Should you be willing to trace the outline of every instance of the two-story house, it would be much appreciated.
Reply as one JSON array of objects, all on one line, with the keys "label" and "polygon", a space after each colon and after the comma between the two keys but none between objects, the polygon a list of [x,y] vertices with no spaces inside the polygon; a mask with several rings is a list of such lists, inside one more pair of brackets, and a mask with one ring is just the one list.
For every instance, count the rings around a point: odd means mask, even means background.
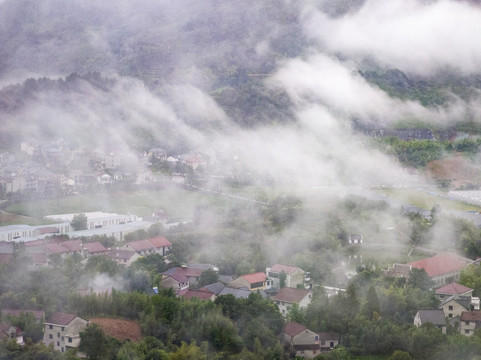
[{"label": "two-story house", "polygon": [[454,282],[452,282],[442,287],[437,289],[435,293],[436,297],[441,301],[442,301],[455,295],[460,296],[466,296],[471,297],[473,292],[473,289]]},{"label": "two-story house", "polygon": [[306,327],[296,322],[291,322],[286,324],[283,330],[283,343],[286,348],[294,351],[296,356],[307,358],[313,358],[319,355],[323,351],[328,351],[332,349],[340,343],[340,338],[339,334],[330,332],[331,333],[321,333],[317,334]]},{"label": "two-story house", "polygon": [[45,329],[43,342],[47,345],[52,344],[55,350],[57,350],[63,353],[72,348],[78,347],[80,343],[80,332],[84,330],[88,325],[88,321],[72,314],[58,312],[51,315],[45,322]]},{"label": "two-story house", "polygon": [[467,336],[472,336],[477,329],[481,328],[481,311],[465,311],[461,313],[460,322],[460,333]]},{"label": "two-story house", "polygon": [[272,287],[277,289],[281,289],[281,280],[283,277],[284,287],[290,287],[295,288],[299,285],[304,286],[305,281],[308,280],[308,274],[303,270],[295,266],[279,264],[275,264],[270,268],[266,268],[266,272],[268,279],[272,281]]},{"label": "two-story house", "polygon": [[449,319],[455,318],[460,315],[465,311],[469,311],[473,309],[470,296],[459,296],[455,295],[448,298],[439,304],[439,309],[443,310],[445,316]]},{"label": "two-story house", "polygon": [[312,294],[309,290],[293,288],[286,288],[280,289],[280,290],[276,295],[271,298],[277,305],[280,311],[283,315],[287,315],[290,310],[294,304],[298,304],[299,308],[304,308],[308,306],[311,302],[312,298]]}]

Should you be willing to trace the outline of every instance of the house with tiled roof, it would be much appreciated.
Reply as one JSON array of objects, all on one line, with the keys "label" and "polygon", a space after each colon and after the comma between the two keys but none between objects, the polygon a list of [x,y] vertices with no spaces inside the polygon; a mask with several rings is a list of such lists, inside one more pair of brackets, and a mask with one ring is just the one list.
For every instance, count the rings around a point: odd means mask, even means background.
[{"label": "house with tiled roof", "polygon": [[439,304],[439,309],[443,310],[444,314],[448,319],[452,319],[460,316],[463,311],[469,311],[474,309],[474,305],[473,307],[470,296],[463,296],[453,295]]},{"label": "house with tiled roof", "polygon": [[467,296],[471,297],[473,292],[473,289],[454,282],[452,282],[442,287],[437,289],[435,293],[437,298],[442,301],[447,298],[457,295],[458,296]]},{"label": "house with tiled roof", "polygon": [[296,322],[290,322],[284,326],[282,338],[285,348],[289,351],[294,352],[296,356],[307,358],[313,358],[319,355],[323,351],[329,351],[340,343],[340,336],[336,333],[321,333],[319,334],[314,332],[303,325]]},{"label": "house with tiled roof", "polygon": [[14,326],[8,323],[0,323],[0,339],[10,339],[8,340],[15,339],[17,343],[17,344],[22,345],[24,344],[23,336],[23,332],[22,331],[18,326]]},{"label": "house with tiled roof", "polygon": [[463,311],[460,317],[460,333],[467,336],[472,336],[476,330],[481,329],[481,311]]},{"label": "house with tiled roof", "polygon": [[110,259],[114,260],[120,265],[126,266],[126,267],[130,266],[134,261],[142,257],[138,253],[132,250],[110,249],[106,254]]},{"label": "house with tiled roof", "polygon": [[176,295],[187,299],[197,298],[201,300],[207,300],[214,301],[216,297],[216,295],[212,292],[206,289],[202,288],[200,289],[195,290],[191,289],[188,289],[181,291]]},{"label": "house with tiled roof", "polygon": [[53,344],[52,345],[56,351],[57,350],[63,353],[72,348],[78,347],[80,343],[80,332],[84,330],[88,325],[88,321],[79,317],[76,315],[67,313],[57,312],[48,317],[48,318],[45,322],[45,329],[43,342],[47,345]]},{"label": "house with tiled roof", "polygon": [[189,288],[190,285],[188,277],[180,270],[182,268],[172,268],[162,273],[162,278],[160,281],[159,286],[165,288],[173,288],[176,293],[178,293]]},{"label": "house with tiled roof", "polygon": [[240,276],[234,280],[231,281],[228,286],[234,288],[246,288],[251,291],[264,290],[271,286],[271,282],[269,282],[265,273],[261,272],[256,272],[258,273],[253,273]]},{"label": "house with tiled roof", "polygon": [[272,288],[280,289],[281,278],[284,276],[285,277],[284,284],[285,287],[290,287],[295,288],[299,285],[304,286],[305,282],[311,280],[306,276],[306,272],[298,267],[289,265],[275,264],[270,268],[266,268],[266,272],[268,279],[272,281]]},{"label": "house with tiled roof", "polygon": [[473,261],[463,258],[453,254],[447,253],[442,253],[429,258],[422,259],[408,264],[413,268],[424,269],[433,282],[435,288],[439,288],[455,281],[458,281],[461,271]]},{"label": "house with tiled roof", "polygon": [[109,250],[103,246],[100,242],[87,242],[83,244],[83,246],[88,256],[89,255],[100,255],[105,254],[109,252]]},{"label": "house with tiled roof", "polygon": [[138,253],[143,256],[155,253],[159,254],[163,256],[167,255],[171,250],[172,246],[171,242],[164,237],[160,236],[161,237],[152,238],[148,239],[129,242],[119,249],[126,250],[132,250]]},{"label": "house with tiled roof", "polygon": [[309,290],[285,287],[281,289],[276,295],[270,298],[277,304],[280,311],[283,315],[287,315],[290,310],[295,303],[300,308],[304,308],[308,306],[311,302],[312,298],[312,294]]},{"label": "house with tiled roof", "polygon": [[419,310],[416,314],[414,320],[414,325],[418,327],[426,323],[431,323],[437,328],[441,329],[442,333],[446,333],[446,319],[443,310],[439,309],[428,309],[426,310]]}]

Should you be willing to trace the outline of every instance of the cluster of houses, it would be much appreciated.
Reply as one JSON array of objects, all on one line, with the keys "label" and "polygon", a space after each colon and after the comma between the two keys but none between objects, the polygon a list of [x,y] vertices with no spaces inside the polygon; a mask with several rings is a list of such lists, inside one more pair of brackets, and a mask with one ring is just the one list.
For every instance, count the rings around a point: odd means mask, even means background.
[{"label": "cluster of houses", "polygon": [[[203,151],[192,151],[182,154],[168,154],[167,150],[157,147],[144,152],[136,154],[131,151],[105,148],[90,149],[84,148],[71,149],[71,146],[63,138],[48,144],[21,142],[20,150],[17,154],[4,153],[0,154],[0,195],[5,195],[9,193],[23,192],[45,196],[71,193],[80,190],[124,181],[130,179],[137,184],[142,184],[157,180],[150,170],[153,160],[162,161],[174,169],[177,164],[189,166],[194,170],[201,166],[206,166],[215,153],[211,148]],[[171,180],[177,182],[186,175],[176,173]],[[65,172],[59,173],[57,169],[69,169]]]}]

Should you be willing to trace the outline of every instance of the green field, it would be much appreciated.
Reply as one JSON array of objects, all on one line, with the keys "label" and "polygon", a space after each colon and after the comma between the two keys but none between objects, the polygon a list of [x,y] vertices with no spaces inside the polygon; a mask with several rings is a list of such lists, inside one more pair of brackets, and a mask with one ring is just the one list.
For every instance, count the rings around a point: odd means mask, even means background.
[{"label": "green field", "polygon": [[440,193],[441,196],[434,195],[426,191],[414,189],[382,189],[377,191],[379,191],[388,197],[404,202],[404,203],[419,207],[430,211],[435,206],[439,206],[445,210],[472,211],[481,211],[481,207],[458,201],[452,200],[442,197],[443,193]]},{"label": "green field", "polygon": [[[190,191],[175,187],[168,187],[161,190],[143,190],[126,192],[106,192],[83,195],[77,195],[55,199],[45,199],[21,202],[4,208],[5,212],[21,215],[40,220],[46,215],[97,211],[121,213],[131,213],[140,216],[147,216],[161,209],[165,210],[171,218],[191,218],[197,206],[202,205],[220,207],[241,201],[216,194],[205,193],[198,191]],[[1,221],[0,225],[8,225]],[[26,223],[22,221],[17,223]]]}]

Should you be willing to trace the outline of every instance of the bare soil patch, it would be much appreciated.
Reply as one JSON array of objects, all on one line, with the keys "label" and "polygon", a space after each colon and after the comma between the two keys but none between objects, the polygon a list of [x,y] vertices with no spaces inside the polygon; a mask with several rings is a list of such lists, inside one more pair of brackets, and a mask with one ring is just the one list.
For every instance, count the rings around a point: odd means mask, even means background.
[{"label": "bare soil patch", "polygon": [[93,318],[89,321],[99,326],[104,331],[106,335],[113,337],[120,341],[131,340],[129,341],[137,342],[141,340],[141,329],[138,323],[134,321],[120,319],[108,318]]}]

